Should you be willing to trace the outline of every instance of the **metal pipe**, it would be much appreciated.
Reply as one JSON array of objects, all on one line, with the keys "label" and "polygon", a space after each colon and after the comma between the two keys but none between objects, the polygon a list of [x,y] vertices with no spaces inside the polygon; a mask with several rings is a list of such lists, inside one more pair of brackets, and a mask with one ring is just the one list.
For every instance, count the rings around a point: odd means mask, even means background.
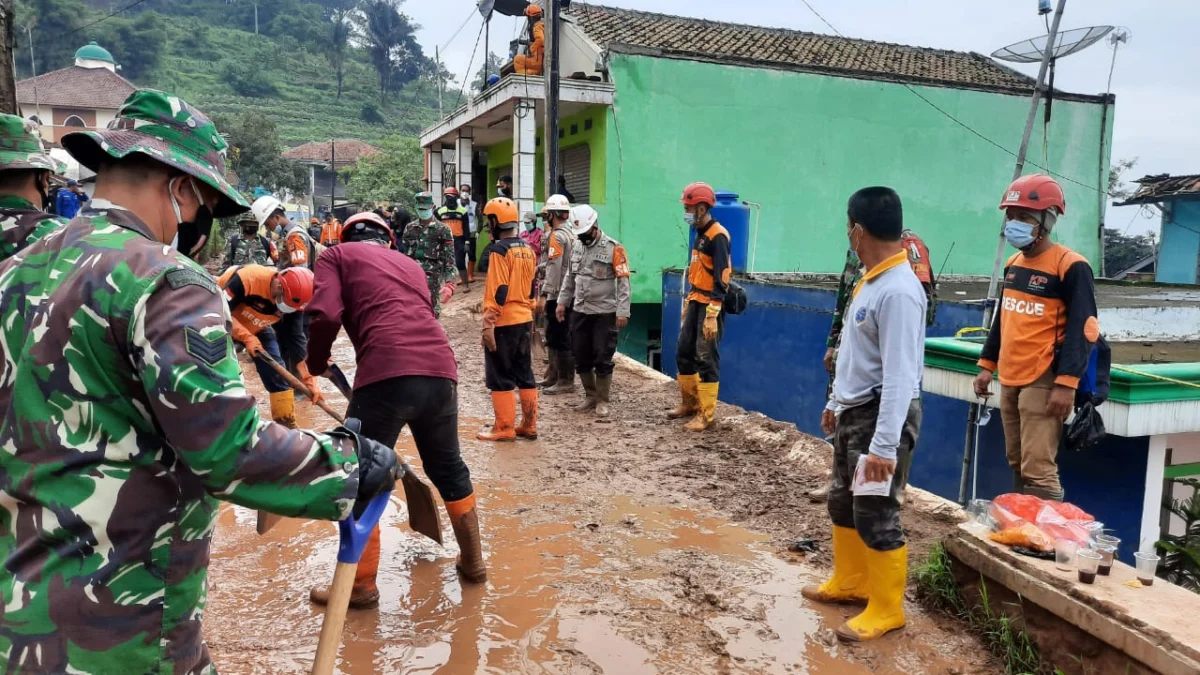
[{"label": "metal pipe", "polygon": [[544,199],[557,191],[557,182],[560,172],[559,159],[560,63],[560,42],[561,19],[560,0],[549,0],[549,29],[547,33],[550,42],[549,57],[549,66],[547,70],[547,96],[545,134],[546,169]]},{"label": "metal pipe", "polygon": [[756,209],[754,226],[748,258],[747,273],[752,275],[755,271],[755,267],[757,248],[757,237],[759,229],[762,208],[762,204],[753,201],[743,200],[743,203]]}]

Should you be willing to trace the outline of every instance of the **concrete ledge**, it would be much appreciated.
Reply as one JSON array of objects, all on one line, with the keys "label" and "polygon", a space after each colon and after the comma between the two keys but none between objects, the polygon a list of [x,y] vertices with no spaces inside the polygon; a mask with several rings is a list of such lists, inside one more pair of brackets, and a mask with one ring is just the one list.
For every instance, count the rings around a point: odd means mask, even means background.
[{"label": "concrete ledge", "polygon": [[1200,672],[1200,623],[1195,618],[1200,599],[1197,595],[1161,580],[1146,588],[1131,588],[1123,584],[1135,577],[1134,569],[1117,561],[1109,577],[1097,577],[1097,583],[1090,586],[1077,583],[1075,573],[1057,570],[1053,562],[1017,555],[1007,547],[979,538],[961,526],[944,541],[948,551],[954,558],[1033,603],[1143,664],[1165,675],[1195,675]]}]

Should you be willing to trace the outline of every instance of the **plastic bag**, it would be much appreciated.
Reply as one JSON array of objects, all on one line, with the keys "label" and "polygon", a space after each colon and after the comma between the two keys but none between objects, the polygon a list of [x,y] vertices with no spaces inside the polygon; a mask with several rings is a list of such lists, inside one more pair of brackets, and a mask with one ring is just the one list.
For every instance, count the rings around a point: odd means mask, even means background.
[{"label": "plastic bag", "polygon": [[1073,504],[1064,502],[1046,502],[1068,521],[1094,521],[1094,517]]},{"label": "plastic bag", "polygon": [[994,499],[992,503],[997,504],[1016,516],[1030,522],[1035,522],[1039,512],[1044,504],[1044,500],[1034,496],[1014,493],[1001,494]]},{"label": "plastic bag", "polygon": [[996,525],[996,530],[1001,531],[1022,525],[1030,521],[1019,517],[1009,510],[997,503],[997,501],[993,501],[989,508],[989,513]]},{"label": "plastic bag", "polygon": [[989,535],[990,540],[1010,546],[1019,546],[1039,551],[1046,552],[1054,550],[1054,544],[1052,539],[1036,525],[1032,523],[1026,522],[1015,527],[1011,527]]}]

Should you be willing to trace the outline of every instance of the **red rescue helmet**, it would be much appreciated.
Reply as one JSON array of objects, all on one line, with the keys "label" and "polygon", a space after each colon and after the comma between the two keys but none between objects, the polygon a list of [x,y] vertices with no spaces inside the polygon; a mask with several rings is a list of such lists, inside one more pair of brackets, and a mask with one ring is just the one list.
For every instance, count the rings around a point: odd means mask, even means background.
[{"label": "red rescue helmet", "polygon": [[703,182],[695,182],[686,187],[681,198],[681,202],[686,206],[694,206],[698,204],[707,204],[710,208],[716,204],[715,190],[708,184]]},{"label": "red rescue helmet", "polygon": [[298,267],[292,267],[281,271],[277,275],[281,287],[284,304],[293,309],[299,311],[304,309],[312,299],[314,287],[314,274],[306,268]]},{"label": "red rescue helmet", "polygon": [[999,206],[1002,210],[1012,207],[1018,207],[1036,211],[1043,211],[1056,208],[1059,215],[1065,214],[1066,209],[1064,193],[1059,183],[1049,176],[1044,174],[1031,174],[1019,178],[1010,185],[1005,193]]},{"label": "red rescue helmet", "polygon": [[341,243],[347,243],[351,234],[361,233],[368,228],[375,229],[386,236],[388,241],[394,245],[394,233],[384,218],[373,212],[369,211],[356,214],[346,220],[340,232],[339,239]]},{"label": "red rescue helmet", "polygon": [[450,196],[459,197],[460,193],[458,189],[454,187],[447,187],[444,191],[444,196]]},{"label": "red rescue helmet", "polygon": [[543,16],[543,8],[533,3],[529,3],[525,9],[524,13],[527,17],[534,18]]}]

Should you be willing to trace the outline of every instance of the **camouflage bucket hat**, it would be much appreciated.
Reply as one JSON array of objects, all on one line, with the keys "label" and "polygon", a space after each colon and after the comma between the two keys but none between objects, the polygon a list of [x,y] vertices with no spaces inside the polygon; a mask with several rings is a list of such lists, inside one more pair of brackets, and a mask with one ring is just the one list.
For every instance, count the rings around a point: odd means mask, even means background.
[{"label": "camouflage bucket hat", "polygon": [[42,169],[61,174],[59,167],[61,163],[50,156],[44,146],[38,123],[10,114],[0,114],[0,169],[8,170],[15,169]]},{"label": "camouflage bucket hat", "polygon": [[215,217],[229,217],[249,209],[250,205],[225,178],[227,144],[208,117],[179,98],[157,90],[141,89],[130,95],[106,130],[73,132],[63,137],[61,143],[66,150],[89,170],[96,171],[104,154],[120,159],[138,151],[200,180],[220,193],[221,198],[214,212]]},{"label": "camouflage bucket hat", "polygon": [[415,194],[415,202],[418,209],[430,209],[434,208],[434,203],[433,194],[430,192],[426,191]]}]

